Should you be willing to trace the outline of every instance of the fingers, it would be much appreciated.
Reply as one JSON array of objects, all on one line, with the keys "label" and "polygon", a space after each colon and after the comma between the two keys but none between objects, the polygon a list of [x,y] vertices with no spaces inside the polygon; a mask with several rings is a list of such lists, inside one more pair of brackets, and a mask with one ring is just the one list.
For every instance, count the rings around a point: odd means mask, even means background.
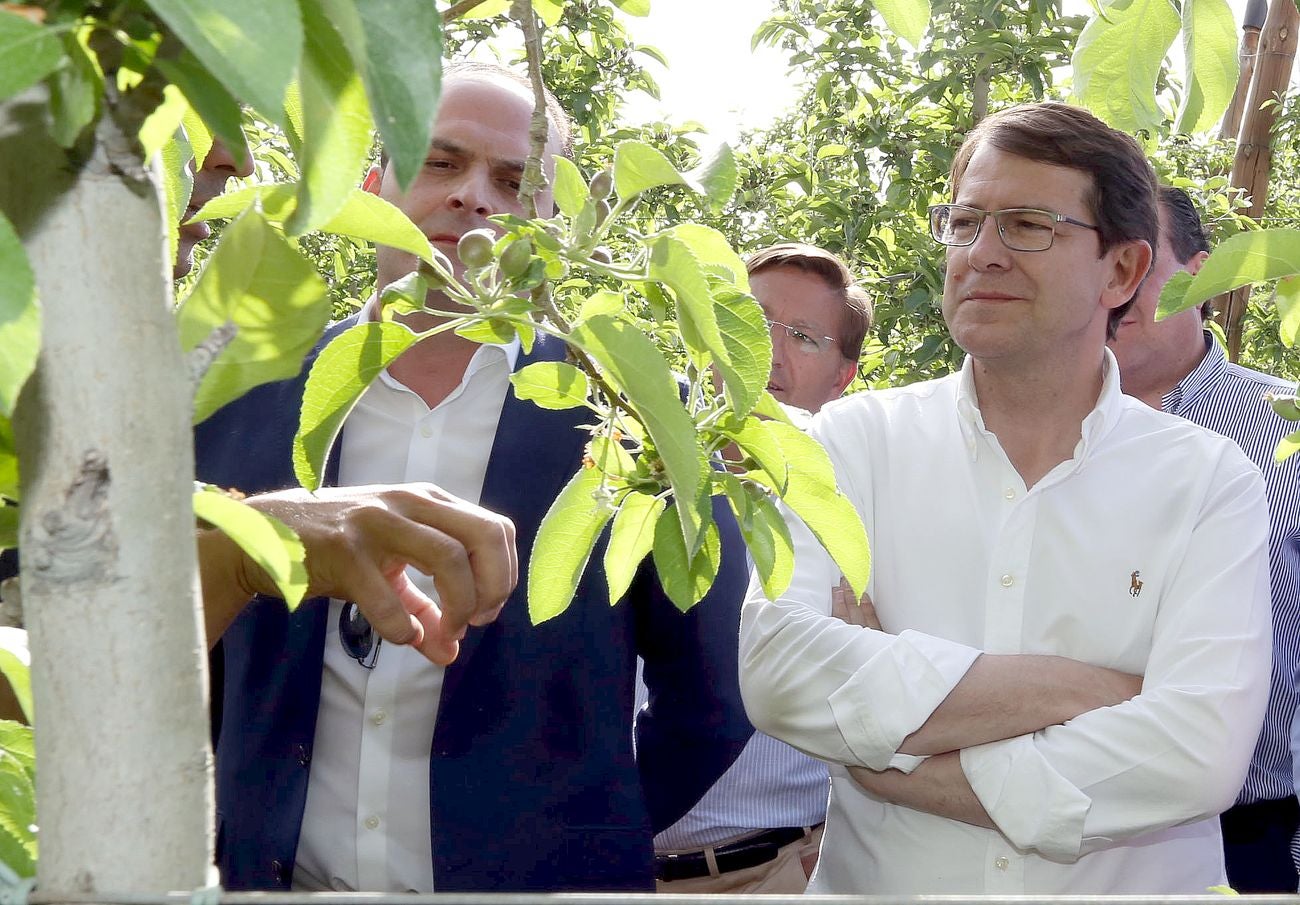
[{"label": "fingers", "polygon": [[878,630],[882,629],[870,597],[864,593],[860,599],[856,598],[851,587],[845,578],[841,578],[840,582],[831,592],[831,615],[849,624]]}]

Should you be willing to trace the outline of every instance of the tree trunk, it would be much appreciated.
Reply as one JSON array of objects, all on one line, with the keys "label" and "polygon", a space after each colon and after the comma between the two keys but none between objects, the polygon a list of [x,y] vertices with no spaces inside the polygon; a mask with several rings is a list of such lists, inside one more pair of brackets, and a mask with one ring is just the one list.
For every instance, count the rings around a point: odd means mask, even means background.
[{"label": "tree trunk", "polygon": [[[1300,13],[1295,0],[1272,0],[1259,42],[1255,70],[1245,107],[1230,184],[1245,189],[1252,202],[1244,213],[1255,219],[1262,215],[1266,203],[1272,158],[1272,129],[1277,117],[1277,107],[1266,102],[1285,92],[1289,81],[1297,45],[1297,30],[1300,25]],[[1234,362],[1239,356],[1241,340],[1241,323],[1250,289],[1247,285],[1230,293],[1225,304],[1222,296],[1215,300],[1227,335],[1229,355]]]},{"label": "tree trunk", "polygon": [[190,390],[174,323],[158,181],[142,168],[132,142],[106,113],[85,153],[69,156],[48,138],[46,98],[35,90],[0,106],[0,206],[15,224],[35,272],[43,311],[43,340],[37,369],[19,399],[13,423],[21,467],[22,595],[32,651],[32,677],[36,719],[38,820],[40,827],[39,885],[43,894],[153,892],[195,888],[211,883],[213,797],[207,715],[206,667],[193,540]]}]

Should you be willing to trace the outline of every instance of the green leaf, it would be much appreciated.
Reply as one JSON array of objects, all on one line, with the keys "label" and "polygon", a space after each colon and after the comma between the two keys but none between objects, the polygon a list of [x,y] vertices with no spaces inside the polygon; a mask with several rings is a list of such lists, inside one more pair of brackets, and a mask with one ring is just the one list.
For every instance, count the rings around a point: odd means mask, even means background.
[{"label": "green leaf", "polygon": [[668,504],[664,497],[633,491],[625,495],[614,518],[609,542],[604,558],[604,566],[609,589],[609,598],[611,606],[621,600],[628,589],[642,561],[653,548],[656,523]]},{"label": "green leaf", "polygon": [[792,424],[791,418],[783,405],[776,400],[768,391],[764,390],[753,410],[753,414],[782,423]]},{"label": "green leaf", "polygon": [[721,473],[720,477],[766,595],[771,599],[779,597],[788,586],[793,574],[794,556],[788,526],[780,512],[763,490],[728,473]]},{"label": "green leaf", "polygon": [[724,379],[724,392],[735,414],[743,417],[753,410],[771,377],[772,349],[770,332],[761,306],[748,294],[727,288],[714,293],[717,323],[730,363],[729,369],[731,376]]},{"label": "green leaf", "polygon": [[1275,413],[1287,420],[1300,421],[1300,399],[1294,396],[1275,396],[1269,393],[1266,397]]},{"label": "green leaf", "polygon": [[255,204],[260,208],[261,216],[271,223],[282,223],[291,213],[296,202],[297,186],[291,183],[253,185],[220,195],[208,202],[193,216],[192,221],[208,221],[216,219],[229,219],[239,216]]},{"label": "green leaf", "polygon": [[266,515],[210,485],[205,485],[193,493],[193,507],[195,515],[223,532],[243,550],[272,579],[291,612],[301,601],[308,587],[308,576],[305,563],[305,549],[295,532],[281,521]]},{"label": "green leaf", "polygon": [[1173,302],[1166,308],[1167,293],[1162,291],[1156,317],[1162,317],[1193,306],[1243,285],[1269,282],[1284,277],[1300,274],[1300,229],[1265,229],[1239,233],[1218,244],[1205,261],[1200,271],[1187,283],[1185,293],[1174,310]]},{"label": "green leaf", "polygon": [[[182,127],[193,151],[196,169],[201,169],[206,161],[214,143],[212,131],[187,101],[182,119]],[[237,148],[231,152],[233,156],[238,155],[241,150]]]},{"label": "green leaf", "polygon": [[235,98],[251,104],[270,122],[284,126],[283,107],[286,91],[302,56],[303,30],[298,3],[294,0],[224,0],[220,2],[196,3],[191,0],[144,0],[203,65]]},{"label": "green leaf", "polygon": [[64,36],[63,44],[67,59],[66,64],[58,69],[50,80],[50,107],[52,119],[51,135],[61,147],[71,147],[82,133],[98,116],[104,87],[102,73],[88,50],[86,43],[93,32],[93,28],[85,27]]},{"label": "green leaf", "polygon": [[34,709],[32,700],[30,678],[30,656],[26,633],[20,629],[6,627],[0,630],[0,674],[9,685],[25,717],[29,722],[34,719]]},{"label": "green leaf", "polygon": [[157,59],[156,66],[184,95],[190,106],[240,163],[248,152],[241,125],[242,117],[239,103],[219,80],[202,65],[191,52],[186,51],[171,59]]},{"label": "green leaf", "polygon": [[[870,572],[870,550],[864,526],[855,508],[839,491],[835,482],[833,467],[824,449],[815,439],[789,425],[768,421],[760,423],[778,442],[788,467],[788,483],[784,493],[780,493],[781,500],[801,518],[838,565],[858,596],[865,592]],[[755,478],[762,481],[762,473],[752,473]]]},{"label": "green leaf", "polygon": [[12,426],[8,417],[0,415],[0,496],[15,500],[19,499],[19,479],[18,462]]},{"label": "green leaf", "polygon": [[1192,274],[1186,271],[1178,271],[1172,275],[1162,288],[1158,303],[1155,317],[1158,321],[1194,306],[1183,302],[1193,278]]},{"label": "green leaf", "polygon": [[679,610],[686,612],[703,598],[713,584],[721,559],[721,542],[716,523],[710,520],[703,527],[702,541],[693,557],[689,555],[677,507],[664,512],[654,525],[653,554],[657,574],[664,592]]},{"label": "green leaf", "polygon": [[347,0],[325,0],[324,11],[339,30],[362,77],[373,117],[400,188],[407,189],[414,181],[427,156],[440,99],[443,51],[442,21],[436,4],[423,0],[370,0],[355,4]]},{"label": "green leaf", "polygon": [[460,20],[471,20],[491,18],[508,12],[511,5],[511,0],[488,0],[472,8],[460,16]]},{"label": "green leaf", "polygon": [[587,185],[578,167],[567,158],[558,155],[554,160],[555,172],[553,194],[558,209],[567,217],[575,217],[581,210],[588,197]]},{"label": "green leaf", "polygon": [[697,167],[685,174],[684,181],[707,198],[710,210],[716,213],[721,211],[734,194],[739,176],[734,154],[728,144],[723,143]]},{"label": "green leaf", "polygon": [[557,497],[540,524],[529,561],[527,585],[529,616],[535,626],[560,614],[568,608],[600,532],[613,514],[612,507],[597,502],[594,496],[604,477],[596,468],[582,468],[574,475]]},{"label": "green leaf", "polygon": [[1174,131],[1187,133],[1207,131],[1215,126],[1231,101],[1239,79],[1238,43],[1236,23],[1228,0],[1182,0],[1182,28],[1186,89]]},{"label": "green leaf", "polygon": [[788,485],[789,477],[789,466],[780,442],[774,432],[770,431],[763,420],[751,416],[745,420],[739,429],[725,432],[746,455],[754,460],[757,466],[766,476],[761,480],[779,495],[784,494]]},{"label": "green leaf", "polygon": [[303,357],[318,340],[331,313],[328,292],[312,262],[254,211],[249,211],[229,225],[206,263],[198,281],[178,311],[178,325],[182,346],[188,353],[209,338],[215,329],[233,322],[238,332],[209,365],[195,395],[195,424],[256,385],[295,376],[301,368]]},{"label": "green leaf", "polygon": [[0,416],[11,417],[20,390],[35,367],[41,343],[41,309],[37,298],[35,278],[18,235],[8,219],[0,212],[0,351]]},{"label": "green leaf", "polygon": [[627,308],[627,299],[620,293],[608,290],[599,290],[584,300],[580,312],[580,319],[584,320],[599,315],[621,315]]},{"label": "green leaf", "polygon": [[166,207],[164,227],[166,231],[168,252],[167,261],[175,261],[178,252],[179,238],[179,225],[189,204],[193,189],[193,174],[189,166],[193,155],[192,150],[182,130],[174,126],[172,136],[163,143],[160,149],[160,166]]},{"label": "green leaf", "polygon": [[613,171],[616,191],[620,199],[629,199],[650,188],[667,185],[679,185],[686,184],[685,180],[663,153],[643,142],[632,140],[623,140],[616,147]]},{"label": "green leaf", "polygon": [[1290,434],[1279,442],[1274,454],[1275,460],[1279,465],[1300,449],[1300,430]]},{"label": "green leaf", "polygon": [[379,293],[379,302],[384,319],[391,319],[395,315],[412,313],[423,310],[428,291],[426,282],[418,272],[411,272],[384,287]]},{"label": "green leaf", "polygon": [[0,550],[10,549],[18,546],[18,538],[20,525],[19,510],[17,506],[9,505],[0,502]]},{"label": "green leaf", "polygon": [[0,749],[0,860],[20,877],[34,876],[37,856],[35,790],[33,779],[18,758]]},{"label": "green leaf", "polygon": [[586,374],[576,367],[565,362],[544,361],[533,363],[510,375],[516,397],[531,400],[543,409],[560,410],[585,405],[588,391],[588,379]]},{"label": "green leaf", "polygon": [[651,9],[650,0],[613,0],[614,5],[621,11],[629,15],[640,17],[644,17],[649,15]]},{"label": "green leaf", "polygon": [[914,48],[918,48],[931,19],[931,6],[929,0],[874,0],[875,9],[879,12],[890,30],[904,39]]},{"label": "green leaf", "polygon": [[13,758],[28,776],[34,780],[36,766],[33,736],[30,725],[11,720],[0,720],[0,751]]},{"label": "green leaf", "polygon": [[55,70],[63,56],[63,48],[54,29],[30,21],[23,16],[0,9],[0,99],[9,97],[35,84]]},{"label": "green leaf", "polygon": [[[144,121],[138,134],[144,157],[147,161],[168,142],[175,140],[177,131],[181,126],[186,112],[189,106],[181,91],[175,85],[165,85],[163,92],[163,100]],[[193,149],[188,140],[188,134],[182,134],[187,152]]]},{"label": "green leaf", "polygon": [[612,377],[617,387],[626,393],[631,406],[645,424],[674,491],[675,503],[681,514],[688,546],[694,546],[699,537],[700,515],[697,507],[701,486],[701,453],[696,443],[694,423],[682,404],[676,383],[662,354],[651,339],[636,326],[606,315],[588,319],[573,328],[569,340],[591,355]]},{"label": "green leaf", "polygon": [[596,436],[591,441],[588,447],[590,457],[598,469],[609,475],[625,479],[634,472],[636,464],[631,455],[618,440],[607,436]]},{"label": "green leaf", "polygon": [[563,0],[532,0],[532,7],[548,28],[554,27],[560,20],[563,10]]},{"label": "green leaf", "polygon": [[299,77],[303,109],[303,150],[299,158],[302,169],[298,205],[284,226],[291,235],[301,235],[314,229],[337,214],[357,186],[372,143],[372,123],[364,85],[358,72],[354,69],[341,37],[316,1],[302,3],[303,23],[305,39]]},{"label": "green leaf", "polygon": [[1295,347],[1300,340],[1300,276],[1282,277],[1277,284],[1275,301],[1280,317],[1280,337],[1287,346]]},{"label": "green leaf", "polygon": [[1075,96],[1080,103],[1114,128],[1128,132],[1143,130],[1155,132],[1163,118],[1156,101],[1155,86],[1164,58],[1181,26],[1179,15],[1167,0],[1114,0],[1104,5],[1102,13],[1091,19],[1081,33],[1072,58]]},{"label": "green leaf", "polygon": [[418,335],[397,322],[369,322],[356,324],[337,336],[323,348],[312,368],[304,390],[299,429],[294,439],[293,456],[295,475],[302,486],[314,491],[320,486],[326,458],[348,414],[374,378],[403,352],[418,340]]}]

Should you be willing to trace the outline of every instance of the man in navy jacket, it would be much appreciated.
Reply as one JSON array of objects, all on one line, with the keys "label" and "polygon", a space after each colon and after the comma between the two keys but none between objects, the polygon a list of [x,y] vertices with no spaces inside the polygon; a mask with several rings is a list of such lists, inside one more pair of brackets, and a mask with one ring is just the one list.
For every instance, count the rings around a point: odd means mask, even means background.
[{"label": "man in navy jacket", "polygon": [[[256,598],[224,634],[224,717],[217,750],[219,863],[226,888],[523,891],[653,889],[651,833],[679,818],[729,765],[750,735],[737,690],[736,629],[746,570],[738,532],[723,505],[714,504],[725,547],[722,567],[710,595],[690,614],[677,612],[646,565],[621,605],[609,607],[599,546],[567,612],[539,626],[529,625],[524,590],[536,527],[563,485],[580,466],[586,436],[583,410],[547,411],[513,397],[507,374],[532,361],[563,358],[562,344],[541,338],[528,356],[514,346],[480,346],[446,331],[415,345],[378,378],[350,416],[327,469],[327,483],[393,483],[424,479],[514,520],[522,563],[519,587],[495,622],[464,637],[458,659],[443,670],[396,643],[359,649],[344,602],[312,599],[290,616],[279,601]],[[390,173],[372,172],[366,186],[395,203],[454,261],[456,240],[495,213],[521,212],[515,196],[527,147],[532,90],[507,70],[475,67],[447,70],[430,158],[409,191],[400,193]],[[308,361],[299,378],[259,388],[211,417],[195,433],[199,478],[250,493],[292,485],[291,446]],[[651,707],[637,724],[639,763],[631,747],[634,663],[643,655]],[[390,249],[378,250],[380,286],[413,269],[413,259]],[[552,106],[547,166],[568,140],[563,115]],[[417,330],[437,322],[421,313],[408,322]],[[430,297],[431,308],[447,308],[449,300]]]}]

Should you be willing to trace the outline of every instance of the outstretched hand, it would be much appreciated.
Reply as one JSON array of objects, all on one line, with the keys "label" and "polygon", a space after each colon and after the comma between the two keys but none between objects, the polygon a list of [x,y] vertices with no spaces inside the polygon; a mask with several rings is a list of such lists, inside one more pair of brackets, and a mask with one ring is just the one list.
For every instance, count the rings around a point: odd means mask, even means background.
[{"label": "outstretched hand", "polygon": [[[518,563],[512,522],[425,483],[321,489],[314,494],[298,489],[248,497],[247,503],[267,515],[273,516],[295,530],[305,546],[309,596],[329,596],[355,602],[376,632],[387,642],[412,645],[437,665],[453,662],[468,626],[493,622],[518,581]],[[279,594],[269,576],[218,531],[200,532],[200,559],[209,639],[212,644],[253,594]],[[434,578],[440,600],[437,604],[412,584],[405,571],[408,564]]]}]

